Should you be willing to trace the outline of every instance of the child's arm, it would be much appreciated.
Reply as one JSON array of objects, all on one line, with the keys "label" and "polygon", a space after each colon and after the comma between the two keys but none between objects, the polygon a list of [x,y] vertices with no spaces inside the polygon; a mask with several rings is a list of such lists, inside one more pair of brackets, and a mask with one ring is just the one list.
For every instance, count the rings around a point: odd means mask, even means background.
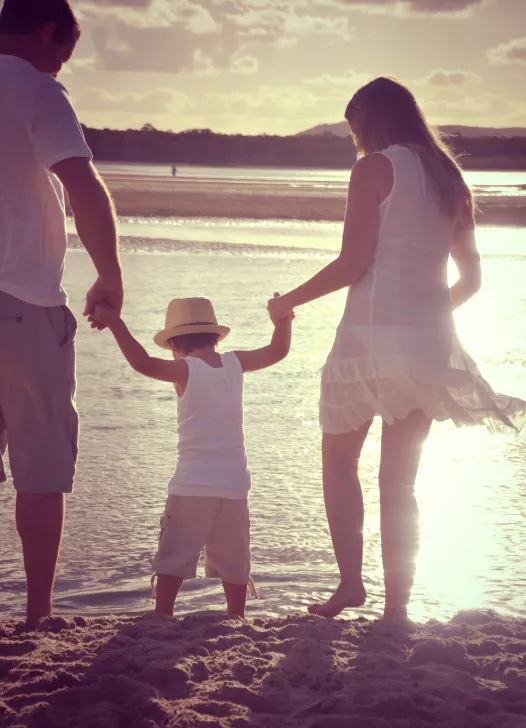
[{"label": "child's arm", "polygon": [[244,372],[260,370],[272,366],[285,358],[289,353],[291,341],[292,325],[293,313],[285,318],[278,320],[275,324],[274,332],[271,341],[269,345],[256,350],[246,351],[235,351]]},{"label": "child's arm", "polygon": [[144,348],[132,335],[123,321],[115,310],[97,305],[92,317],[96,321],[108,327],[112,333],[122,353],[132,368],[139,373],[151,378],[186,386],[188,377],[188,364],[183,360],[171,361],[150,356]]}]

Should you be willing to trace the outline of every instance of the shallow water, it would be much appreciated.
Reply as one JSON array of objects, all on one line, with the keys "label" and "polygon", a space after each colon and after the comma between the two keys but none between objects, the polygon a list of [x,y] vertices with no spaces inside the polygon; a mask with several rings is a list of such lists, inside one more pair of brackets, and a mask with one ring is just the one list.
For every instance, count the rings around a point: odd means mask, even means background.
[{"label": "shallow water", "polygon": [[[134,612],[150,608],[149,576],[167,484],[176,460],[175,399],[171,386],[142,378],[127,367],[109,334],[93,332],[81,320],[78,335],[78,401],[82,425],[80,458],[75,494],[68,499],[68,515],[56,592],[57,613]],[[251,498],[254,574],[262,599],[249,602],[249,614],[284,614],[303,609],[312,598],[324,597],[337,582],[337,574],[324,514],[320,468],[320,436],[317,423],[318,371],[330,347],[343,306],[343,292],[317,302],[299,311],[294,326],[293,350],[287,360],[269,371],[247,375],[245,397],[247,446],[254,484]],[[526,456],[523,437],[488,434],[484,429],[456,430],[447,423],[434,426],[426,447],[417,485],[422,535],[411,613],[415,619],[447,618],[462,608],[493,608],[526,617],[524,560],[526,539]],[[214,298],[219,318],[232,326],[231,349],[264,344],[272,332],[264,307],[273,290],[286,290],[320,268],[333,242],[321,253],[300,247],[298,228],[285,239],[271,233],[257,238],[237,228],[238,246],[211,253],[205,245],[171,252],[169,241],[133,243],[134,252],[122,253],[128,293],[124,315],[136,335],[154,352],[151,336],[163,324],[165,305],[174,296],[204,294]],[[484,291],[457,315],[460,336],[496,389],[526,398],[526,243],[524,230],[500,228],[480,231],[484,270]],[[375,426],[364,448],[361,470],[365,501],[365,579],[370,597],[362,614],[377,614],[383,605],[376,475],[379,455],[379,426]],[[14,494],[10,484],[0,487],[0,539],[1,609],[8,614],[20,614],[23,606],[23,572],[13,520]],[[74,312],[80,315],[83,295],[93,280],[93,269],[85,253],[73,249],[68,253],[66,280]],[[217,583],[199,579],[188,584],[177,606],[178,612],[223,606]],[[287,244],[294,237],[294,251],[267,246]]]},{"label": "shallow water", "polygon": [[[285,248],[290,255],[293,249],[303,257],[318,254],[331,254],[339,251],[341,244],[342,222],[270,219],[262,220],[249,219],[164,217],[160,218],[124,217],[119,219],[119,229],[126,248],[139,252],[173,250],[175,243],[189,252],[198,251],[202,248],[204,252],[221,249],[236,252],[253,252],[257,247],[259,255],[274,254]],[[526,244],[524,229],[505,227],[479,227],[477,234],[478,245],[481,253],[487,256],[523,256]],[[75,229],[73,221],[68,219],[68,230],[73,233]]]},{"label": "shallow water", "polygon": [[[349,170],[313,169],[304,168],[300,169],[257,167],[206,167],[195,165],[177,165],[177,177],[185,179],[198,179],[231,182],[243,182],[250,185],[267,183],[280,184],[289,187],[307,187],[328,193],[337,191],[345,193],[349,178]],[[473,170],[465,172],[466,181],[478,194],[502,196],[508,195],[519,196],[526,195],[526,171]],[[96,165],[104,173],[128,176],[141,176],[166,177],[172,175],[172,166],[161,164],[141,164],[100,162]]]}]

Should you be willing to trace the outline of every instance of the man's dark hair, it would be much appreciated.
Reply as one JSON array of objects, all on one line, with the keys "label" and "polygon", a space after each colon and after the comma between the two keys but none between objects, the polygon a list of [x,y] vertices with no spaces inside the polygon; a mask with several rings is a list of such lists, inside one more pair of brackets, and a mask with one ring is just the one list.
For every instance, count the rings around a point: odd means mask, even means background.
[{"label": "man's dark hair", "polygon": [[216,346],[219,339],[219,334],[215,333],[202,332],[204,333],[187,334],[176,336],[169,339],[168,342],[172,348],[177,350],[186,355],[197,349],[201,349],[210,346]]},{"label": "man's dark hair", "polygon": [[57,43],[66,43],[72,41],[80,32],[79,24],[68,0],[5,0],[4,5],[0,13],[0,33],[15,35],[27,35],[35,33],[47,23],[52,22],[56,23],[56,30],[54,38]]}]

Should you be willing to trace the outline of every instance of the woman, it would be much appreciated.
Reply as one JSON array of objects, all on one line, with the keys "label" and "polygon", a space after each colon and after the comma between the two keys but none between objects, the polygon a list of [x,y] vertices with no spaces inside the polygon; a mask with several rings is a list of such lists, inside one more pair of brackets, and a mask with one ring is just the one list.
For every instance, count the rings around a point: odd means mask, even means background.
[{"label": "woman", "polygon": [[[451,151],[429,127],[412,93],[396,80],[379,77],[359,90],[348,104],[345,115],[360,156],[351,173],[341,252],[337,258],[304,284],[267,304],[274,321],[301,305],[351,285],[343,317],[322,374],[320,412],[322,430],[323,484],[327,516],[341,579],[338,588],[326,603],[311,606],[311,613],[333,617],[346,608],[363,606],[366,596],[362,580],[363,502],[357,467],[361,450],[374,417],[381,416],[383,423],[379,477],[386,616],[405,617],[413,579],[418,539],[418,516],[414,485],[423,445],[433,420],[451,419],[458,425],[484,422],[491,428],[507,426],[517,429],[526,412],[526,402],[493,393],[457,339],[451,312],[480,290],[481,270],[474,234],[473,200]],[[450,254],[457,265],[460,280],[448,289],[447,265]]]}]

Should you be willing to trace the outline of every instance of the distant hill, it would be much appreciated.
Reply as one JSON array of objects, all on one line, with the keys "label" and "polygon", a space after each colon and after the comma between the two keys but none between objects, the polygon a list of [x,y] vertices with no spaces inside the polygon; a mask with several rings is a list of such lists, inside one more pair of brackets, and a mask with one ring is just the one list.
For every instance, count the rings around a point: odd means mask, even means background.
[{"label": "distant hill", "polygon": [[[470,138],[491,137],[511,138],[516,137],[526,137],[526,127],[496,128],[472,126],[464,126],[448,125],[440,127],[444,133],[452,135],[459,135]],[[349,128],[347,122],[343,121],[335,124],[321,124],[305,131],[299,133],[298,136],[311,135],[320,135],[329,134],[341,137],[349,136]]]}]

